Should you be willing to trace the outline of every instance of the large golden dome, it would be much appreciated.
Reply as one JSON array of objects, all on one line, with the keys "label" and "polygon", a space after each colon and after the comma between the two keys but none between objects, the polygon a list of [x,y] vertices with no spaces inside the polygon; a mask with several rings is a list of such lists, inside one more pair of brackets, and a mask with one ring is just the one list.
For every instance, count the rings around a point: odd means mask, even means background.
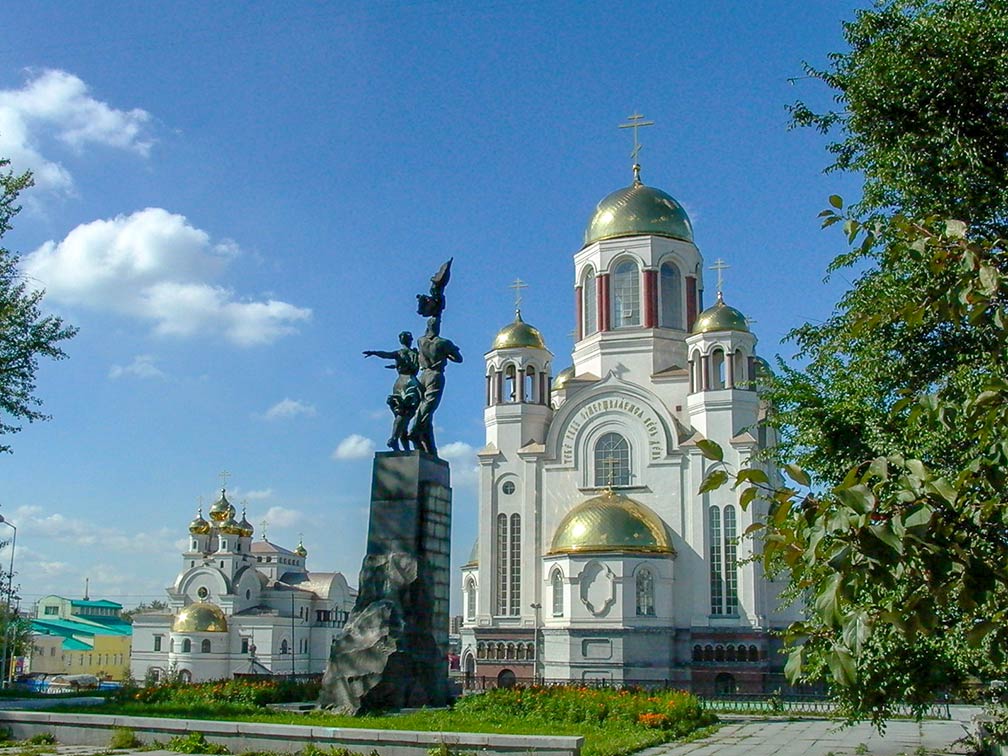
[{"label": "large golden dome", "polygon": [[515,320],[500,330],[494,340],[492,349],[497,350],[515,348],[533,348],[546,350],[547,348],[540,332],[535,328],[522,320],[520,311],[516,311]]},{"label": "large golden dome", "polygon": [[639,502],[608,489],[602,494],[579,504],[566,515],[556,530],[549,554],[623,551],[650,553],[673,553],[664,524],[652,510]]},{"label": "large golden dome", "polygon": [[692,242],[693,234],[691,223],[685,211],[677,201],[662,190],[646,186],[636,179],[631,186],[613,192],[600,201],[585,231],[584,246],[599,240],[628,236],[651,235],[667,237]]},{"label": "large golden dome", "polygon": [[198,602],[185,607],[176,617],[173,624],[172,631],[178,633],[217,632],[227,632],[228,628],[226,616],[219,606],[206,602]]},{"label": "large golden dome", "polygon": [[226,498],[224,489],[221,489],[221,497],[210,507],[209,514],[211,520],[218,523],[222,522],[233,516],[235,509]]},{"label": "large golden dome", "polygon": [[575,370],[573,366],[571,366],[559,372],[554,379],[552,385],[553,390],[560,390],[564,388],[570,379],[575,378]]},{"label": "large golden dome", "polygon": [[698,317],[691,332],[695,334],[722,331],[729,331],[750,332],[745,316],[738,310],[725,304],[721,293],[719,291],[716,304],[703,311]]}]

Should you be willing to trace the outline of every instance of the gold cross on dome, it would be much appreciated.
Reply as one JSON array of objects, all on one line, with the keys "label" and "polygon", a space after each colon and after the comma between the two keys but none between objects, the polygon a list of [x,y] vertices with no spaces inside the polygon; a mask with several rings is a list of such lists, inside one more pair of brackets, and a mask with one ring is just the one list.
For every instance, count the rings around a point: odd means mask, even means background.
[{"label": "gold cross on dome", "polygon": [[219,475],[221,482],[222,489],[226,488],[227,481],[230,476],[231,478],[231,473],[225,470],[219,473]]},{"label": "gold cross on dome", "polygon": [[642,127],[652,126],[655,122],[642,120],[646,117],[641,114],[636,113],[627,117],[628,123],[620,124],[619,129],[632,128],[634,137],[634,146],[631,155],[633,162],[635,179],[639,181],[639,173],[638,156],[642,146],[639,142],[638,135],[638,129]]},{"label": "gold cross on dome", "polygon": [[726,263],[720,257],[714,261],[714,263],[709,269],[717,272],[717,282],[716,287],[717,293],[720,297],[723,292],[723,271],[729,269],[731,266]]},{"label": "gold cross on dome", "polygon": [[520,310],[520,306],[522,302],[521,290],[529,286],[519,278],[516,278],[514,282],[507,287],[515,290],[515,307],[516,313]]}]

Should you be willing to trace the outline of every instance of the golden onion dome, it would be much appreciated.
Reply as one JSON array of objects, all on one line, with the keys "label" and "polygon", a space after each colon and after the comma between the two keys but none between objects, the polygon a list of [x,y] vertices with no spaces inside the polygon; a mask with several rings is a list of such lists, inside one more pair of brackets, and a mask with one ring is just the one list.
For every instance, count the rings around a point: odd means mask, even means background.
[{"label": "golden onion dome", "polygon": [[231,535],[243,536],[243,528],[239,522],[235,520],[233,511],[231,511],[226,520],[220,522],[218,526],[221,533]]},{"label": "golden onion dome", "polygon": [[615,492],[611,489],[574,507],[563,519],[555,532],[549,554],[604,552],[617,551],[651,553],[674,553],[663,522],[652,510],[635,500]]},{"label": "golden onion dome", "polygon": [[719,291],[716,304],[702,312],[698,317],[692,329],[693,334],[724,331],[750,332],[745,316],[738,310],[725,304],[721,293]]},{"label": "golden onion dome", "polygon": [[228,626],[226,617],[222,609],[213,603],[205,602],[198,602],[185,607],[175,618],[171,632],[182,633],[215,632],[227,632]]},{"label": "golden onion dome", "polygon": [[546,350],[547,348],[541,334],[537,329],[523,321],[519,309],[515,315],[515,320],[500,330],[494,340],[492,349],[496,350],[516,348],[532,348]]},{"label": "golden onion dome", "polygon": [[632,185],[611,193],[600,201],[585,231],[584,246],[600,240],[629,236],[648,235],[668,237],[689,242],[694,241],[691,223],[683,207],[673,198],[662,190],[644,185],[636,178]]},{"label": "golden onion dome", "polygon": [[211,529],[210,523],[202,517],[202,508],[198,509],[197,517],[190,522],[189,527],[190,533],[194,535],[204,535],[209,533]]},{"label": "golden onion dome", "polygon": [[298,555],[303,558],[307,557],[308,552],[303,544],[303,540],[299,538],[299,545],[294,549],[294,553]]},{"label": "golden onion dome", "polygon": [[221,488],[221,497],[211,507],[209,511],[210,518],[215,522],[222,522],[233,516],[234,508],[226,498],[225,489]]},{"label": "golden onion dome", "polygon": [[572,366],[560,371],[554,379],[552,385],[553,390],[560,390],[564,388],[568,381],[575,377],[575,371],[573,366]]},{"label": "golden onion dome", "polygon": [[251,523],[247,520],[246,511],[243,506],[242,519],[238,524],[240,529],[240,535],[244,537],[252,537],[254,533],[254,528]]}]

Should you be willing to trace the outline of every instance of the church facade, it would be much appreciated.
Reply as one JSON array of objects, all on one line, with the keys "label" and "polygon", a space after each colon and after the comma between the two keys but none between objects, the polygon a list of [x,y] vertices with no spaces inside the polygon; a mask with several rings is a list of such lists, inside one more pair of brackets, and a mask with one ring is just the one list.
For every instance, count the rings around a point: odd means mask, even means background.
[{"label": "church facade", "polygon": [[[720,291],[712,308],[702,308],[703,262],[687,213],[671,195],[642,183],[635,165],[633,183],[600,201],[573,260],[575,339],[572,364],[554,375],[554,358],[540,332],[517,316],[498,333],[485,359],[485,447],[479,453],[479,537],[462,571],[463,615],[461,662],[467,685],[498,684],[535,679],[675,685],[704,693],[765,690],[784,663],[772,632],[796,618],[795,609],[780,607],[780,590],[749,557],[752,542],[739,537],[766,511],[758,501],[744,512],[730,486],[699,495],[698,488],[715,463],[702,455],[696,443],[705,438],[720,444],[728,467],[738,469],[770,441],[756,373],[769,367],[756,354],[756,339],[741,312],[725,304]],[[781,480],[776,470],[763,466],[771,481]]]},{"label": "church facade", "polygon": [[134,615],[130,669],[133,679],[156,681],[170,675],[194,682],[228,678],[238,675],[290,675],[321,674],[325,670],[333,637],[341,632],[357,595],[341,573],[308,572],[306,564],[308,553],[302,542],[292,551],[262,538],[253,541],[254,529],[243,514],[239,522],[222,488],[220,499],[211,506],[208,521],[199,512],[189,525],[188,548],[182,555],[182,568],[168,592],[167,611]]}]

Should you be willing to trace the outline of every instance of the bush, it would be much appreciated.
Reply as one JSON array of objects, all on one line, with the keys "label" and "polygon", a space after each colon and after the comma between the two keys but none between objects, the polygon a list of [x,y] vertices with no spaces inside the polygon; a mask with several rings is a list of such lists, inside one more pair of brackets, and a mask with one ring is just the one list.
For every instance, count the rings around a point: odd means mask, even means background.
[{"label": "bush", "polygon": [[27,739],[26,743],[33,745],[49,745],[57,743],[55,736],[51,733],[39,733]]},{"label": "bush", "polygon": [[228,749],[223,745],[211,743],[207,741],[204,734],[200,732],[191,732],[184,736],[177,736],[170,739],[167,745],[168,750],[180,753],[193,754],[229,754]]},{"label": "bush", "polygon": [[148,685],[141,688],[123,688],[114,699],[122,703],[163,704],[185,707],[201,707],[227,705],[247,707],[260,707],[273,703],[317,700],[321,682],[314,680],[309,681],[228,679],[201,683],[168,682],[160,685]]},{"label": "bush", "polygon": [[480,717],[515,717],[543,722],[640,725],[648,728],[661,729],[671,737],[681,737],[700,727],[713,723],[716,719],[711,713],[704,711],[696,697],[683,691],[651,691],[628,689],[622,690],[580,687],[554,687],[546,688],[534,686],[527,688],[503,688],[463,698],[456,705],[455,710]]},{"label": "bush", "polygon": [[138,747],[142,745],[141,741],[137,738],[133,730],[129,728],[119,727],[114,729],[110,738],[109,747],[113,749],[128,749]]}]

